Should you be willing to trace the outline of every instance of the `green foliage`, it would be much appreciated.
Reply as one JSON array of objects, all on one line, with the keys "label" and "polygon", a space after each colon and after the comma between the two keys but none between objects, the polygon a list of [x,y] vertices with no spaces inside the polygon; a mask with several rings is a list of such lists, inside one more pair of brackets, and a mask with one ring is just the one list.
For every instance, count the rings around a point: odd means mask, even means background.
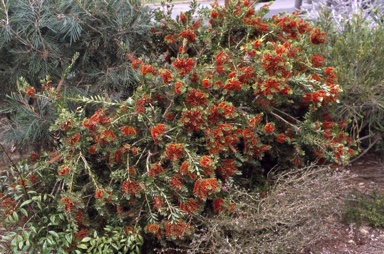
[{"label": "green foliage", "polygon": [[[149,57],[140,58],[132,52],[126,52],[127,61],[137,76],[136,87],[125,100],[113,100],[105,95],[89,96],[68,94],[59,87],[53,88],[46,79],[39,92],[25,82],[20,88],[20,100],[33,98],[37,101],[48,101],[56,115],[54,124],[50,124],[49,131],[56,138],[49,150],[30,156],[29,161],[14,169],[3,183],[3,201],[9,202],[9,209],[3,209],[6,214],[12,210],[9,221],[14,223],[22,219],[38,230],[33,237],[36,250],[69,244],[64,235],[70,234],[72,242],[68,250],[73,252],[75,247],[92,252],[103,250],[110,244],[117,251],[123,250],[136,251],[143,243],[143,238],[159,243],[180,245],[193,239],[194,231],[199,228],[198,215],[230,214],[236,211],[236,205],[226,189],[237,186],[255,189],[255,181],[272,168],[287,169],[303,165],[311,161],[345,164],[353,153],[349,136],[344,132],[345,122],[334,122],[329,112],[337,103],[340,91],[333,67],[324,66],[322,52],[325,34],[296,15],[278,16],[263,19],[269,8],[264,7],[257,11],[247,0],[223,8],[214,3],[211,11],[204,10],[194,18],[196,1],[191,11],[182,14],[175,20],[157,13],[160,21],[153,26],[153,43],[158,46],[154,60]],[[25,241],[17,236],[17,244],[11,247],[29,250]],[[53,214],[55,224],[47,226]]]},{"label": "green foliage", "polygon": [[[384,78],[381,66],[384,66],[384,27],[382,23],[384,15],[382,9],[378,8],[373,10],[369,9],[355,11],[349,18],[343,16],[344,20],[337,22],[329,11],[325,10],[319,13],[316,22],[319,25],[328,33],[327,39],[329,43],[327,48],[328,64],[335,67],[338,74],[338,79],[344,91],[340,99],[341,103],[338,109],[339,119],[349,119],[350,123],[349,129],[352,137],[359,141],[362,149],[368,150],[374,146],[379,149],[383,147],[383,141],[384,127],[383,123],[384,115]],[[368,13],[375,19],[366,19]]]},{"label": "green foliage", "polygon": [[380,191],[375,190],[369,193],[363,193],[355,191],[356,192],[351,193],[347,199],[347,207],[343,217],[344,222],[349,223],[355,223],[359,225],[363,224],[367,224],[371,226],[380,227],[384,227],[384,194]]},{"label": "green foliage", "polygon": [[148,43],[151,12],[147,7],[143,7],[140,0],[113,0],[109,1],[97,0],[75,1],[45,1],[3,0],[0,5],[0,64],[1,68],[0,77],[2,81],[0,97],[4,97],[7,92],[16,90],[14,86],[16,80],[21,76],[25,77],[30,84],[35,87],[39,86],[39,80],[44,79],[49,73],[54,85],[63,82],[61,75],[70,63],[75,52],[79,52],[80,56],[78,62],[66,81],[66,86],[87,88],[93,92],[99,92],[101,88],[111,91],[118,90],[131,89],[135,79],[124,57],[124,50],[142,53],[151,47]]}]

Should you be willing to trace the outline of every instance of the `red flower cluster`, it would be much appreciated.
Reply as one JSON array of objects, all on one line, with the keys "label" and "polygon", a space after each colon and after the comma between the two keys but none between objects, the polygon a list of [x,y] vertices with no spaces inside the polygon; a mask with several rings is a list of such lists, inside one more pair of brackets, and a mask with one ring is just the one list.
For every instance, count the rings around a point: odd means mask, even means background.
[{"label": "red flower cluster", "polygon": [[190,29],[186,29],[188,30],[182,31],[179,35],[180,37],[188,40],[189,43],[194,43],[196,41],[196,37],[197,37],[194,31]]},{"label": "red flower cluster", "polygon": [[156,164],[156,165],[151,167],[149,170],[148,176],[153,177],[158,176],[156,175],[160,174],[164,172],[164,170],[160,164]]},{"label": "red flower cluster", "polygon": [[27,96],[33,98],[35,98],[36,94],[36,91],[34,87],[26,87],[24,91]]},{"label": "red flower cluster", "polygon": [[152,99],[147,97],[146,94],[143,98],[137,99],[135,103],[136,105],[136,113],[139,114],[144,112],[145,108],[145,104],[148,103],[152,103]]},{"label": "red flower cluster", "polygon": [[95,142],[99,144],[112,142],[113,141],[116,139],[116,135],[115,134],[112,130],[106,129],[107,130],[103,130],[100,134],[96,136],[95,141]]},{"label": "red flower cluster", "polygon": [[220,184],[216,178],[208,178],[204,179],[200,179],[196,181],[194,187],[193,192],[200,200],[204,200],[211,194],[215,193],[220,190]]},{"label": "red flower cluster", "polygon": [[179,205],[180,210],[187,213],[188,214],[194,214],[200,209],[200,205],[198,201],[197,200],[193,198],[189,198],[188,200],[184,202],[180,202]]},{"label": "red flower cluster", "polygon": [[230,124],[219,124],[216,128],[212,130],[208,129],[206,130],[207,138],[207,145],[210,154],[217,154],[221,152],[225,152],[232,151],[237,152],[236,147],[235,149],[236,146],[239,142],[239,133],[236,128],[237,127],[234,127]]},{"label": "red flower cluster", "polygon": [[163,124],[160,123],[155,126],[151,128],[151,134],[153,139],[155,143],[158,143],[159,141],[159,136],[165,132],[166,132],[166,126],[167,125]]},{"label": "red flower cluster", "polygon": [[183,144],[168,144],[166,148],[165,155],[165,157],[171,160],[172,161],[176,161],[183,157],[185,152],[184,149]]},{"label": "red flower cluster", "polygon": [[189,59],[183,58],[176,58],[172,63],[172,64],[176,69],[181,77],[191,72],[196,63],[192,58],[187,58]]},{"label": "red flower cluster", "polygon": [[125,126],[121,128],[121,132],[123,135],[124,136],[129,136],[133,135],[133,136],[137,134],[137,133],[134,127],[130,126]]},{"label": "red flower cluster", "polygon": [[322,67],[325,61],[325,58],[320,55],[316,54],[312,56],[311,61],[314,67],[317,68]]},{"label": "red flower cluster", "polygon": [[186,102],[191,106],[206,106],[208,102],[208,100],[206,94],[195,89],[192,89],[192,90],[188,92],[186,98]]},{"label": "red flower cluster", "polygon": [[322,44],[326,42],[326,33],[322,32],[317,28],[315,28],[310,35],[310,39],[313,44]]},{"label": "red flower cluster", "polygon": [[161,196],[154,196],[153,199],[153,204],[156,209],[159,210],[163,207],[163,201]]},{"label": "red flower cluster", "polygon": [[96,199],[100,199],[103,198],[103,197],[106,192],[104,189],[97,189],[95,193],[95,197]]},{"label": "red flower cluster", "polygon": [[133,180],[126,180],[128,181],[124,181],[122,185],[122,192],[126,194],[135,194],[139,193],[141,189],[137,181]]},{"label": "red flower cluster", "polygon": [[74,201],[69,197],[64,197],[59,201],[64,204],[64,210],[68,212],[68,211],[72,211],[74,209],[75,205]]},{"label": "red flower cluster", "polygon": [[80,133],[75,133],[72,137],[67,139],[67,143],[72,146],[76,144],[80,139],[81,136]]},{"label": "red flower cluster", "polygon": [[57,171],[59,175],[64,176],[62,175],[67,175],[69,173],[70,169],[67,165],[61,165],[58,169]]},{"label": "red flower cluster", "polygon": [[155,69],[152,65],[146,64],[142,64],[140,68],[141,74],[144,76],[148,74],[156,75],[157,73]]},{"label": "red flower cluster", "polygon": [[186,129],[192,131],[199,131],[206,123],[206,121],[204,115],[201,110],[197,108],[193,108],[193,109],[185,111],[182,113],[182,117],[180,121],[181,121]]},{"label": "red flower cluster", "polygon": [[175,177],[172,177],[169,181],[168,183],[170,187],[176,190],[180,190],[182,189],[183,185],[179,178]]},{"label": "red flower cluster", "polygon": [[170,221],[166,221],[164,224],[165,233],[166,237],[170,238],[171,239],[179,239],[183,237],[191,235],[193,231],[193,227],[187,223],[181,220],[180,220],[175,223],[171,223]]},{"label": "red flower cluster", "polygon": [[218,213],[221,212],[226,211],[230,213],[234,211],[235,207],[235,204],[224,200],[225,199],[220,198],[216,198],[213,202],[212,204],[214,211],[214,212]]},{"label": "red flower cluster", "polygon": [[224,179],[227,179],[235,175],[237,171],[237,168],[234,160],[232,159],[226,159],[221,162],[219,167],[217,169],[218,174]]},{"label": "red flower cluster", "polygon": [[224,71],[225,65],[229,60],[230,58],[228,54],[223,50],[222,50],[215,56],[216,60],[215,59],[216,68],[216,72],[219,73],[223,73]]},{"label": "red flower cluster", "polygon": [[84,128],[94,131],[96,126],[99,124],[103,126],[105,126],[110,123],[111,119],[110,117],[106,117],[105,114],[106,114],[104,110],[102,109],[100,109],[96,112],[88,119],[83,120],[82,124]]},{"label": "red flower cluster", "polygon": [[160,225],[158,224],[147,224],[147,226],[145,228],[146,232],[153,234],[156,237],[161,237]]},{"label": "red flower cluster", "polygon": [[173,77],[170,71],[166,69],[161,69],[160,71],[160,75],[162,78],[164,83],[168,84],[169,83],[173,80]]},{"label": "red flower cluster", "polygon": [[273,131],[274,133],[275,128],[274,124],[270,123],[267,123],[264,127],[264,132],[268,134],[272,133]]}]

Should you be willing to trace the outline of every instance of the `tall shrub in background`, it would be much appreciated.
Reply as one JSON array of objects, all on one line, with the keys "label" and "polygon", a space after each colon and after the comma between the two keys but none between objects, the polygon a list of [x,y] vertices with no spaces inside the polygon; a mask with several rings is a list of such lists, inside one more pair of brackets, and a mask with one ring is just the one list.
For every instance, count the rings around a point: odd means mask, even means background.
[{"label": "tall shrub in background", "polygon": [[337,103],[340,90],[333,67],[324,65],[323,45],[326,41],[324,33],[296,15],[278,16],[263,18],[268,11],[268,5],[256,11],[252,1],[245,0],[223,7],[214,2],[211,9],[193,19],[194,10],[180,14],[177,21],[158,13],[159,22],[152,28],[153,40],[158,46],[158,56],[153,62],[129,52],[123,53],[139,78],[137,88],[129,98],[123,101],[113,101],[101,96],[94,97],[66,96],[46,83],[42,92],[31,91],[27,82],[21,82],[20,94],[40,100],[47,100],[56,107],[58,118],[49,130],[57,137],[57,146],[52,150],[32,155],[28,163],[13,167],[2,186],[2,210],[6,225],[22,221],[24,227],[8,232],[2,240],[4,249],[16,251],[87,251],[95,253],[102,251],[138,251],[144,240],[153,243],[144,252],[149,253],[158,242],[176,244],[193,238],[195,230],[199,230],[193,215],[202,214],[233,213],[236,209],[236,205],[225,190],[233,184],[249,188],[255,188],[255,178],[274,167],[285,168],[307,164],[309,161],[343,163],[353,154],[350,137],[343,131],[347,123],[334,121],[328,111]]},{"label": "tall shrub in background", "polygon": [[349,129],[353,137],[360,141],[362,148],[368,150],[377,144],[376,148],[382,149],[383,144],[382,139],[384,132],[384,74],[382,68],[384,64],[384,11],[384,5],[383,1],[359,0],[353,1],[314,1],[313,9],[308,11],[307,16],[313,20],[328,33],[327,63],[335,67],[338,74],[338,79],[344,91],[341,97],[341,103],[338,110],[340,119],[351,119],[351,124]]}]

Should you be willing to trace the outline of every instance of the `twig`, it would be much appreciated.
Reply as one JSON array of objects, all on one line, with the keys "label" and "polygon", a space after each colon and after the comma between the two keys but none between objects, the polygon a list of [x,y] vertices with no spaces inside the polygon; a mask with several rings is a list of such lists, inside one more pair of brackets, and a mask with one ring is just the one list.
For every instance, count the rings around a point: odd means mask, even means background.
[{"label": "twig", "polygon": [[382,137],[380,134],[379,137],[374,140],[369,146],[369,147],[365,149],[362,153],[352,160],[351,159],[350,163],[353,163],[359,159],[367,153],[376,143],[382,139]]}]

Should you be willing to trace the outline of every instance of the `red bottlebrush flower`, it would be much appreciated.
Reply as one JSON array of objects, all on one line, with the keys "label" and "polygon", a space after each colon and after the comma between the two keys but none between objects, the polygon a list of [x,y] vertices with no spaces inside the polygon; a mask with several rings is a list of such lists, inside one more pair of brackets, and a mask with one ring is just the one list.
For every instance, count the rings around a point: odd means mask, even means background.
[{"label": "red bottlebrush flower", "polygon": [[187,58],[176,58],[172,63],[172,64],[176,69],[181,77],[192,71],[194,66],[196,62],[191,58],[185,59]]},{"label": "red bottlebrush flower", "polygon": [[71,120],[67,120],[66,122],[60,125],[60,129],[64,131],[68,130],[72,125],[72,121]]},{"label": "red bottlebrush flower", "polygon": [[170,187],[171,187],[176,190],[181,190],[183,186],[183,185],[179,178],[176,177],[172,177],[169,181],[168,183]]},{"label": "red bottlebrush flower", "polygon": [[181,202],[179,205],[180,210],[189,214],[195,214],[200,208],[200,206],[197,200],[193,198],[189,198],[186,202]]},{"label": "red bottlebrush flower", "polygon": [[136,155],[138,153],[139,149],[136,147],[132,147],[131,150],[130,150],[133,155]]},{"label": "red bottlebrush flower", "polygon": [[88,150],[89,153],[93,155],[96,154],[97,150],[96,152],[96,145],[91,145]]},{"label": "red bottlebrush flower", "polygon": [[181,94],[185,92],[185,88],[183,83],[179,81],[178,80],[175,84],[175,91],[177,94]]},{"label": "red bottlebrush flower", "polygon": [[322,32],[317,28],[315,28],[310,35],[310,39],[313,45],[314,44],[322,44],[326,42],[326,33]]},{"label": "red bottlebrush flower", "polygon": [[121,128],[121,131],[124,137],[125,136],[136,135],[137,133],[135,129],[133,128],[135,127],[129,126],[125,126]]},{"label": "red bottlebrush flower", "polygon": [[24,91],[27,96],[33,98],[35,98],[36,94],[36,91],[34,87],[26,87]]},{"label": "red bottlebrush flower", "polygon": [[153,234],[155,237],[159,237],[161,236],[160,225],[158,224],[148,224],[145,228],[146,232]]},{"label": "red bottlebrush flower", "polygon": [[159,173],[160,174],[164,172],[164,170],[160,164],[156,164],[155,166],[150,168],[149,171],[148,176],[152,177],[156,177]]},{"label": "red bottlebrush flower", "polygon": [[262,42],[260,40],[256,40],[253,44],[253,45],[256,49],[262,46]]},{"label": "red bottlebrush flower", "polygon": [[104,117],[105,113],[106,112],[102,109],[100,109],[94,113],[89,119],[85,119],[82,124],[84,128],[91,129],[95,128],[96,125],[100,123],[100,125],[102,121],[104,124],[109,121],[107,117]]},{"label": "red bottlebrush flower", "polygon": [[59,175],[64,176],[62,175],[67,175],[69,173],[70,169],[69,167],[65,165],[61,165],[58,169],[57,171]]},{"label": "red bottlebrush flower", "polygon": [[189,78],[192,83],[198,83],[199,79],[199,77],[197,73],[195,72],[189,75],[191,76]]},{"label": "red bottlebrush flower", "polygon": [[166,37],[165,35],[164,41],[169,44],[176,43],[176,39],[171,35],[167,35]]},{"label": "red bottlebrush flower", "polygon": [[142,66],[141,64],[140,70],[142,75],[144,76],[148,74],[156,75],[156,71],[153,67],[152,65],[147,64],[143,64]]},{"label": "red bottlebrush flower", "polygon": [[171,160],[172,161],[176,161],[183,157],[184,153],[184,149],[183,144],[168,144],[166,148],[165,155],[165,157]]},{"label": "red bottlebrush flower", "polygon": [[338,123],[338,127],[342,130],[345,130],[346,129],[348,125],[346,121],[341,121]]},{"label": "red bottlebrush flower", "polygon": [[227,119],[231,119],[235,117],[235,107],[229,103],[224,101],[225,102],[221,102],[217,107],[218,112],[225,118]]},{"label": "red bottlebrush flower", "polygon": [[242,82],[235,78],[230,78],[232,79],[228,79],[224,86],[224,90],[225,89],[229,91],[232,91],[237,90],[237,91],[241,90],[242,84]]},{"label": "red bottlebrush flower", "polygon": [[326,68],[325,69],[325,75],[329,76],[330,74],[331,76],[334,72],[334,68],[332,67],[328,67]]},{"label": "red bottlebrush flower", "polygon": [[261,114],[259,114],[255,116],[248,121],[248,123],[250,128],[254,128],[262,121],[263,117]]},{"label": "red bottlebrush flower", "polygon": [[29,158],[29,161],[32,163],[38,161],[39,157],[39,154],[38,154],[34,152],[32,152]]},{"label": "red bottlebrush flower", "polygon": [[106,192],[104,189],[97,189],[95,193],[95,197],[96,199],[100,199],[103,198],[103,197]]},{"label": "red bottlebrush flower", "polygon": [[223,50],[219,52],[215,57],[216,58],[215,62],[216,66],[221,66],[228,62],[229,60],[229,55]]},{"label": "red bottlebrush flower", "polygon": [[188,40],[189,43],[194,43],[196,41],[196,37],[197,37],[195,33],[195,32],[190,29],[188,29],[186,30],[181,32],[179,35],[181,37]]},{"label": "red bottlebrush flower", "polygon": [[74,209],[75,205],[75,204],[71,198],[67,197],[64,197],[59,201],[64,204],[64,210],[68,212],[68,211],[72,211]]},{"label": "red bottlebrush flower", "polygon": [[126,194],[136,194],[140,192],[140,187],[138,183],[134,180],[126,180],[128,181],[124,181],[122,185],[122,192]]},{"label": "red bottlebrush flower", "polygon": [[264,128],[264,132],[268,134],[274,132],[275,128],[275,126],[271,123],[267,123]]},{"label": "red bottlebrush flower", "polygon": [[213,161],[208,156],[204,155],[205,156],[202,156],[199,162],[202,167],[207,168],[211,168],[215,165],[213,165]]},{"label": "red bottlebrush flower", "polygon": [[281,90],[280,87],[281,86],[280,82],[273,78],[269,78],[262,84],[261,88],[262,92],[265,96],[269,96],[280,91]]},{"label": "red bottlebrush flower", "polygon": [[189,105],[194,106],[206,106],[208,102],[208,100],[206,94],[195,89],[191,89],[193,90],[189,91],[186,97],[186,101]]},{"label": "red bottlebrush flower", "polygon": [[180,220],[175,223],[172,223],[168,221],[167,220],[164,224],[165,233],[166,237],[173,239],[181,239],[181,238],[192,234],[193,230],[193,228],[187,223],[181,220]]},{"label": "red bottlebrush flower", "polygon": [[129,176],[133,176],[137,175],[137,172],[134,166],[130,166],[132,167],[128,167],[126,170]]},{"label": "red bottlebrush flower", "polygon": [[214,212],[218,213],[224,210],[224,205],[223,207],[224,200],[221,198],[218,198],[214,199],[212,204]]},{"label": "red bottlebrush flower", "polygon": [[193,193],[201,200],[205,200],[209,195],[214,193],[218,191],[220,188],[218,180],[215,178],[207,178],[205,179],[200,179],[196,181],[194,186]]},{"label": "red bottlebrush flower", "polygon": [[217,169],[218,172],[220,176],[222,176],[223,179],[228,179],[228,178],[233,176],[236,174],[237,168],[233,159],[226,159],[222,161],[220,166]]},{"label": "red bottlebrush flower", "polygon": [[179,171],[180,175],[182,176],[186,176],[189,172],[189,163],[186,161],[184,161],[181,165]]},{"label": "red bottlebrush flower", "polygon": [[155,126],[151,128],[151,134],[153,139],[155,143],[158,143],[159,142],[158,137],[166,131],[166,126],[167,125],[163,124],[160,123]]},{"label": "red bottlebrush flower", "polygon": [[194,108],[194,109],[189,110],[182,113],[182,118],[179,120],[183,123],[184,127],[188,130],[195,131],[199,131],[205,125],[206,121],[205,117],[204,119],[204,114],[198,108]]},{"label": "red bottlebrush flower", "polygon": [[203,79],[202,82],[202,86],[207,89],[211,88],[212,84],[209,79]]},{"label": "red bottlebrush flower", "polygon": [[155,208],[159,210],[163,207],[163,203],[162,198],[161,196],[154,196],[153,199],[153,204]]},{"label": "red bottlebrush flower", "polygon": [[180,12],[179,19],[180,22],[184,24],[185,23],[187,22],[187,16],[184,14],[186,13]]},{"label": "red bottlebrush flower", "polygon": [[311,59],[313,66],[317,68],[320,67],[322,67],[325,61],[325,58],[320,55],[313,55]]},{"label": "red bottlebrush flower", "polygon": [[76,241],[80,241],[87,236],[88,230],[87,228],[83,229],[82,229],[77,232],[74,237]]},{"label": "red bottlebrush flower", "polygon": [[216,19],[219,15],[218,11],[216,10],[218,9],[212,9],[210,15],[212,19]]},{"label": "red bottlebrush flower", "polygon": [[210,107],[208,111],[209,113],[208,117],[208,121],[212,124],[216,123],[218,120],[220,116],[220,114],[218,110],[217,106],[214,105]]},{"label": "red bottlebrush flower", "polygon": [[160,71],[160,75],[162,78],[164,83],[166,83],[166,84],[171,82],[173,79],[172,75],[170,71],[166,69],[161,69]]},{"label": "red bottlebrush flower", "polygon": [[324,130],[329,130],[333,128],[334,127],[334,123],[329,121],[325,121],[324,120],[323,125]]},{"label": "red bottlebrush flower", "polygon": [[95,142],[99,144],[104,142],[106,143],[114,141],[116,138],[116,137],[115,133],[111,130],[105,129],[107,130],[103,130],[95,139]]},{"label": "red bottlebrush flower", "polygon": [[68,144],[72,146],[76,144],[80,139],[81,136],[80,133],[77,133],[75,134],[70,138],[67,139]]},{"label": "red bottlebrush flower", "polygon": [[280,143],[284,143],[287,139],[287,136],[283,133],[279,133],[281,134],[278,134],[276,138],[276,142]]},{"label": "red bottlebrush flower", "polygon": [[169,121],[173,121],[175,117],[176,116],[172,113],[168,113],[167,115],[166,113],[166,120]]}]

